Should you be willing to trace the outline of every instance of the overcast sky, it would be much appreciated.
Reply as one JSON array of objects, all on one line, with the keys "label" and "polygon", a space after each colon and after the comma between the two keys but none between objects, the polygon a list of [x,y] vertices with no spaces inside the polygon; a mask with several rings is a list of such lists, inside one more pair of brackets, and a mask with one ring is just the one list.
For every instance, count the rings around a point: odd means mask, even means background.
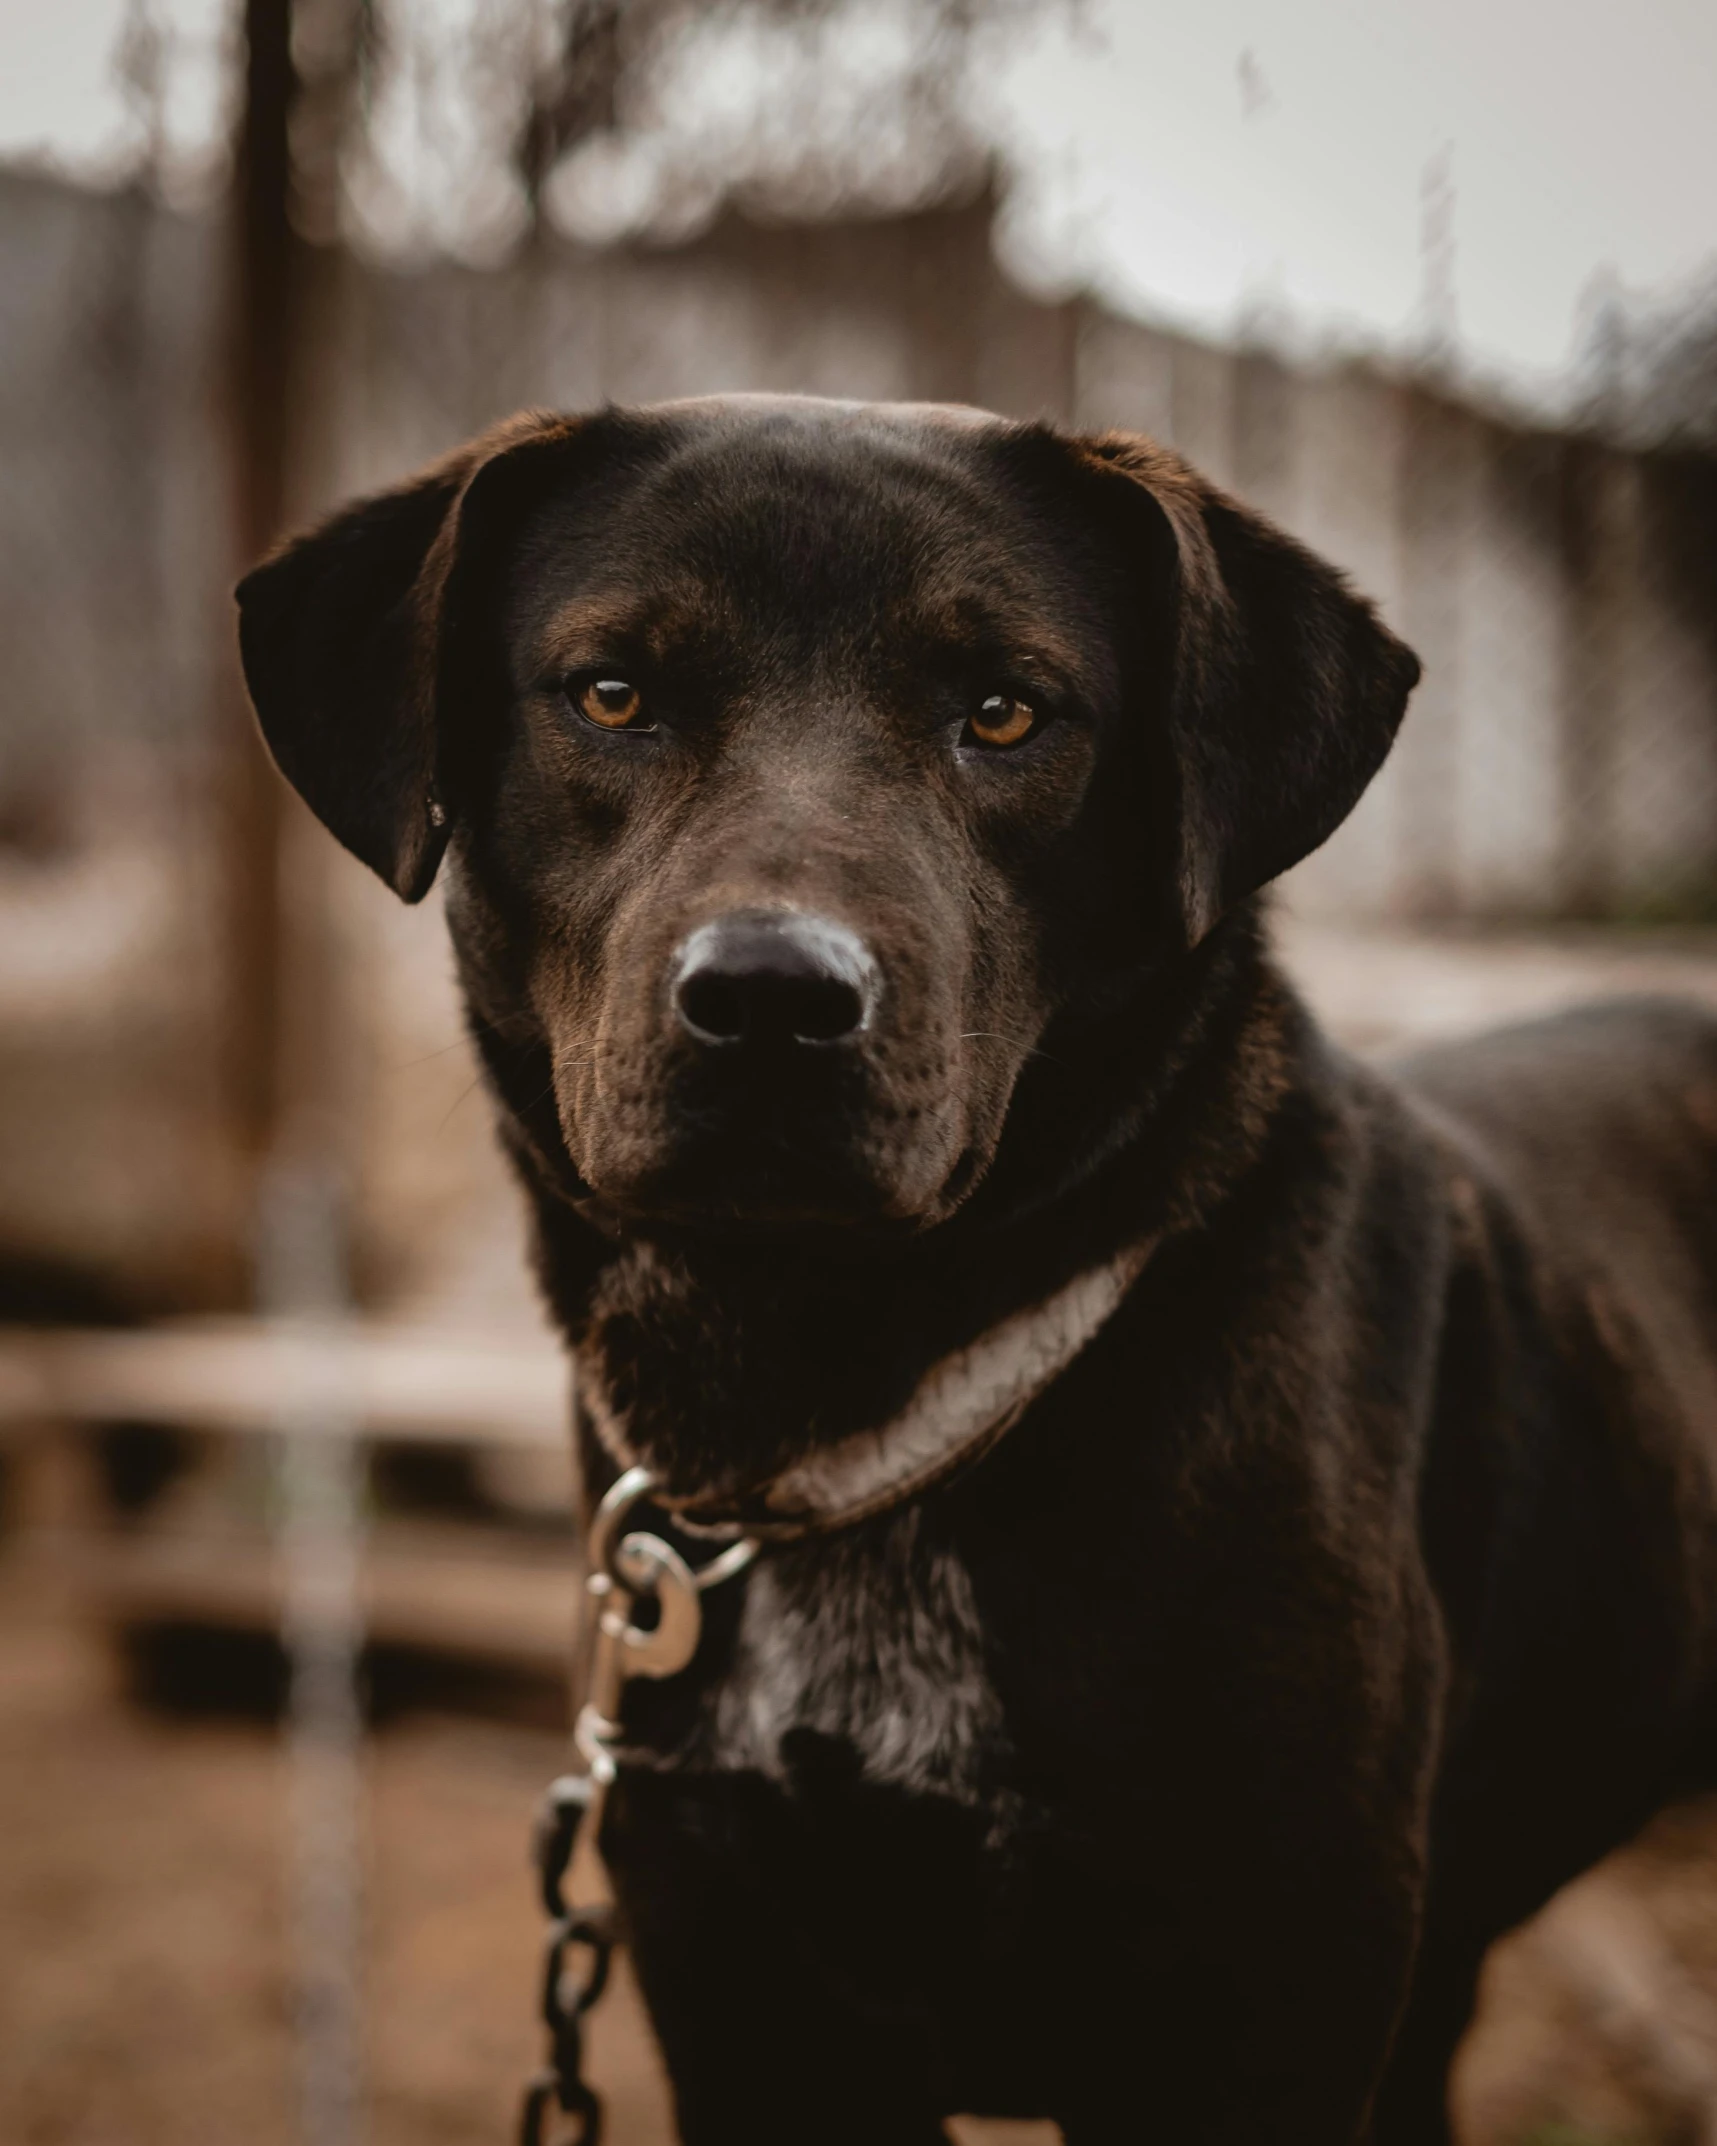
[{"label": "overcast sky", "polygon": [[[1427,221],[1446,291],[1432,307],[1469,362],[1527,391],[1554,393],[1571,357],[1582,304],[1598,280],[1613,279],[1636,297],[1668,299],[1717,267],[1717,0],[1144,0],[1085,0],[1080,27],[1056,16],[1008,61],[985,98],[989,121],[1024,180],[1011,240],[1016,261],[1036,275],[1076,277],[1153,316],[1219,335],[1250,310],[1282,317],[1297,337],[1408,347],[1425,327]],[[92,170],[124,151],[127,123],[111,65],[126,0],[0,0],[0,155],[50,155]],[[153,13],[175,29],[169,120],[175,139],[190,148],[219,129],[221,0],[157,0]],[[414,0],[414,8],[458,8],[463,0]]]},{"label": "overcast sky", "polygon": [[1455,326],[1469,357],[1515,376],[1552,376],[1568,361],[1578,309],[1594,278],[1613,276],[1634,293],[1670,294],[1717,263],[1717,0],[1214,0],[1117,0],[1096,12],[1103,46],[1051,67],[1016,66],[1011,100],[1046,178],[1041,224],[1067,234],[1099,278],[1196,326],[1221,326],[1249,299],[1284,306],[1303,329],[1395,341],[1414,332],[1423,294],[1424,183],[1447,192]]}]

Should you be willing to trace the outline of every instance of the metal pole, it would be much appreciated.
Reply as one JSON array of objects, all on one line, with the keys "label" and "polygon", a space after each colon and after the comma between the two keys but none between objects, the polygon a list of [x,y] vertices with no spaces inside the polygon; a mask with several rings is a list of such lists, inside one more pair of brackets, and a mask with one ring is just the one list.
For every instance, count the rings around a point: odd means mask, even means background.
[{"label": "metal pole", "polygon": [[[353,1085],[320,841],[296,819],[241,702],[226,730],[223,871],[227,933],[227,1098],[232,1152],[253,1218],[254,1302],[281,1335],[272,1491],[282,1592],[281,1633],[290,1668],[286,1747],[290,1805],[290,1887],[302,2146],[359,2146],[364,2128],[362,2025],[362,1718],[358,1680],[362,1633],[363,1470],[350,1313],[348,1159]],[[229,261],[228,368],[235,566],[249,566],[283,533],[295,455],[305,441],[314,252],[302,232],[331,233],[338,132],[357,48],[336,38],[316,82],[305,84],[294,58],[295,0],[244,0],[244,95],[234,168]]]},{"label": "metal pole", "polygon": [[329,1168],[312,1158],[281,1156],[269,1172],[261,1214],[258,1268],[259,1301],[279,1331],[278,1413],[273,1484],[283,1597],[281,1629],[290,1667],[287,1741],[291,1811],[291,1886],[301,2127],[304,2146],[356,2146],[363,2135],[362,1968],[362,1716],[358,1682],[363,1629],[360,1594],[364,1477],[346,1274],[343,1189]]}]

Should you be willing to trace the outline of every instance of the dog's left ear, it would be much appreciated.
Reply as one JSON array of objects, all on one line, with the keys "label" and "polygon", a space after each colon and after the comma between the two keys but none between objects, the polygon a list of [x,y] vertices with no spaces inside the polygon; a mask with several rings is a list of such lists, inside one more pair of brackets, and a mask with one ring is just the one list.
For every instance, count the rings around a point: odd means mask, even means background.
[{"label": "dog's left ear", "polygon": [[1189,944],[1197,942],[1228,909],[1318,847],[1351,811],[1389,751],[1420,673],[1420,663],[1333,568],[1201,478],[1176,456],[1137,435],[1111,434],[1071,442],[1082,462],[1138,487],[1156,513],[1137,564],[1160,587],[1165,567],[1174,592],[1169,727],[1179,778],[1179,879]]},{"label": "dog's left ear", "polygon": [[496,528],[579,437],[583,421],[527,413],[483,435],[392,491],[356,503],[281,548],[246,576],[237,589],[242,665],[261,729],[279,768],[332,833],[408,902],[427,893],[446,849],[452,805],[442,782],[447,743],[443,705],[455,627],[481,608],[470,587],[473,559]]}]

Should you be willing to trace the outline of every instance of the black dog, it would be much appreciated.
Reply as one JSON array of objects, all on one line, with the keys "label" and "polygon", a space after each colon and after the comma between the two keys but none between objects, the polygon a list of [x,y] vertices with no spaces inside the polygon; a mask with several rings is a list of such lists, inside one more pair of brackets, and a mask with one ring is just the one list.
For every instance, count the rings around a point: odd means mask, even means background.
[{"label": "black dog", "polygon": [[[1711,1765],[1717,1604],[1717,1025],[1669,1005],[1582,1014],[1420,1060],[1391,1085],[1330,1048],[1266,958],[1250,896],[1336,828],[1389,750],[1418,666],[1332,571],[1141,439],[1072,438],[959,410],[740,399],[517,422],[290,546],[242,585],[244,663],[279,765],[338,837],[412,901],[450,850],[449,907],[473,1032],[536,1217],[543,1285],[585,1368],[584,1458],[597,1486],[630,1454],[704,1506],[778,1515],[828,1483],[883,1485],[871,1519],[770,1553],[720,1594],[694,1669],[628,1699],[633,1754],[604,1831],[688,2141],[888,2146],[940,2139],[948,2111],[1055,2117],[1069,2140],[1400,2145],[1444,2137],[1443,2078],[1487,1944]],[[981,1463],[929,1481],[1008,1423]]]}]

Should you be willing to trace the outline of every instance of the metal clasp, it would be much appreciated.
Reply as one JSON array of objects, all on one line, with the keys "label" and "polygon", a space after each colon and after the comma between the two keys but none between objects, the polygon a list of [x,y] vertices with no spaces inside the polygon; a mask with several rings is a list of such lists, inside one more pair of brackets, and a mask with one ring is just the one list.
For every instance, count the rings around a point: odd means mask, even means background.
[{"label": "metal clasp", "polygon": [[[527,2087],[518,2134],[523,2146],[547,2146],[557,2111],[568,2120],[558,2146],[599,2146],[603,2121],[600,2101],[582,2077],[584,2018],[606,1987],[614,1938],[611,1907],[568,1908],[562,1888],[580,1833],[598,1841],[605,1794],[616,1776],[623,1688],[631,1677],[669,1678],[691,1665],[701,1639],[703,1592],[745,1569],[761,1545],[742,1538],[696,1573],[674,1547],[650,1531],[624,1532],[625,1522],[656,1485],[650,1470],[634,1466],[617,1479],[597,1508],[588,1537],[582,1703],[574,1731],[575,1746],[589,1771],[565,1775],[551,1785],[539,1823],[536,1857],[545,1908],[552,1920],[543,1980],[542,2008],[551,2043],[548,2065]],[[655,1604],[655,1622],[638,1623],[632,1613],[641,1601]],[[581,1975],[568,1971],[568,1953],[586,1953],[589,1968]]]},{"label": "metal clasp", "polygon": [[[649,1494],[654,1478],[641,1466],[622,1474],[603,1499],[590,1532],[586,1619],[588,1652],[583,1686],[585,1697],[574,1731],[575,1746],[603,1787],[615,1774],[614,1749],[621,1735],[619,1708],[625,1683],[636,1675],[658,1679],[679,1673],[693,1661],[702,1633],[700,1586],[683,1557],[660,1536],[644,1531],[620,1534],[625,1518]],[[639,1599],[654,1601],[657,1613],[653,1625],[635,1622],[631,1613]]]}]

